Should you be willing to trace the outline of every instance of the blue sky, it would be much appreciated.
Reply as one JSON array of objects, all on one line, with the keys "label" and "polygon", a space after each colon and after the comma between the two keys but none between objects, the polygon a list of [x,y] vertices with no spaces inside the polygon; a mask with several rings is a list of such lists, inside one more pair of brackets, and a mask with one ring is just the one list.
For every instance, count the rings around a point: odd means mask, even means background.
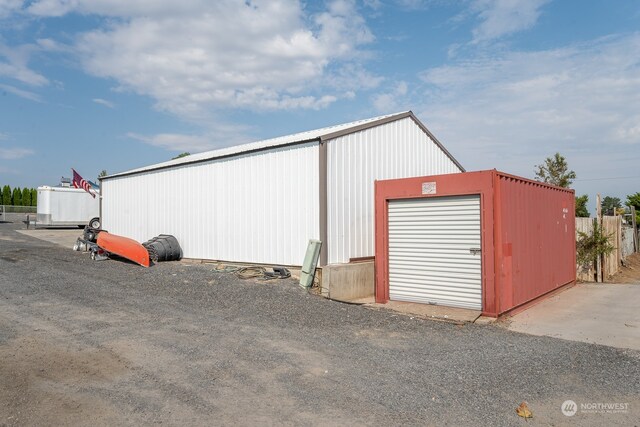
[{"label": "blue sky", "polygon": [[0,0],[0,185],[23,186],[53,185],[74,166],[87,179],[94,179],[102,168],[112,173],[166,160],[183,151],[196,152],[411,109],[468,170],[495,168],[532,178],[535,165],[559,150],[579,176],[574,187],[594,200],[596,192],[621,198],[640,189],[640,4],[634,0],[464,0],[266,1],[150,0]]}]

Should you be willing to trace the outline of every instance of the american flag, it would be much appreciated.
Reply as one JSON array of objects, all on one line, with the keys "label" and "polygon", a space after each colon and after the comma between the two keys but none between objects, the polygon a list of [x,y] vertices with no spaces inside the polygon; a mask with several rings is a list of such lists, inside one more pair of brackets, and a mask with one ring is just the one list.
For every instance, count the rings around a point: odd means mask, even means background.
[{"label": "american flag", "polygon": [[72,168],[73,175],[72,184],[75,188],[81,188],[88,192],[94,199],[95,197],[95,192],[92,191],[92,188],[88,181],[87,181],[83,178]]}]

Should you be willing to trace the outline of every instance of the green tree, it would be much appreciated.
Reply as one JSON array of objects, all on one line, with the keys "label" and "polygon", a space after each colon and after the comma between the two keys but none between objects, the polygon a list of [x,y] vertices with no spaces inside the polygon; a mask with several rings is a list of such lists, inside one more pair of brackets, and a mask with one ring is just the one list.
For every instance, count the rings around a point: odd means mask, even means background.
[{"label": "green tree", "polygon": [[22,191],[22,206],[31,206],[31,192],[29,188],[24,187]]},{"label": "green tree", "polygon": [[600,256],[610,254],[615,248],[611,243],[611,238],[614,233],[607,235],[604,230],[603,225],[599,225],[598,222],[594,222],[593,232],[590,234],[578,231],[578,239],[576,243],[577,257],[577,264],[586,269],[593,265],[594,261]]},{"label": "green tree", "polygon": [[603,215],[616,215],[616,208],[621,208],[622,206],[620,199],[616,197],[605,196],[601,202],[601,209]]},{"label": "green tree", "polygon": [[108,174],[107,170],[103,169],[98,175],[97,180],[98,183],[100,179],[101,178],[108,175]]},{"label": "green tree", "polygon": [[22,193],[20,189],[18,188],[14,188],[12,194],[12,204],[15,206],[21,206],[22,204]]},{"label": "green tree", "polygon": [[627,195],[627,198],[626,205],[630,207],[632,206],[635,207],[636,215],[636,223],[640,225],[640,192],[636,192],[638,193]]},{"label": "green tree", "polygon": [[31,191],[31,206],[37,206],[37,189],[33,188],[29,191]]},{"label": "green tree", "polygon": [[184,152],[180,154],[175,157],[172,158],[171,160],[172,160],[188,156],[191,154],[188,152]]},{"label": "green tree", "polygon": [[535,172],[535,179],[547,183],[561,187],[568,188],[576,177],[575,171],[568,169],[568,165],[565,158],[560,153],[556,153],[553,157],[546,158],[543,164],[534,166],[538,169]]},{"label": "green tree", "polygon": [[578,217],[590,217],[590,214],[587,208],[588,199],[589,199],[587,194],[580,196],[575,198],[575,216]]},{"label": "green tree", "polygon": [[6,185],[3,187],[2,196],[2,204],[5,205],[11,205],[11,190],[10,186]]}]

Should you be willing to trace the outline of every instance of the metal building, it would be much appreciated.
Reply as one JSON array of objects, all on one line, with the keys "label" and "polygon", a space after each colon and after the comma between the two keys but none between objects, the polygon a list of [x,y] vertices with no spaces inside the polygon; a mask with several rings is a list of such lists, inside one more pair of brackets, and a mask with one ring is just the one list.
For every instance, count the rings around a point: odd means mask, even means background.
[{"label": "metal building", "polygon": [[346,263],[355,258],[372,257],[374,253],[374,180],[463,172],[463,168],[419,120],[409,111],[193,155],[105,177],[101,179],[103,228],[113,233],[144,241],[159,234],[172,234],[178,238],[186,258],[289,265],[301,265],[309,238],[323,241],[320,264]]}]

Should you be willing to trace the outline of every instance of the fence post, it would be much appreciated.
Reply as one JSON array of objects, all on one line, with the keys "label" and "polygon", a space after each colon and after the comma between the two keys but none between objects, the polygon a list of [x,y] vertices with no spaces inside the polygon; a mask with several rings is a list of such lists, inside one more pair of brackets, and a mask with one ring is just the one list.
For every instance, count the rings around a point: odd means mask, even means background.
[{"label": "fence post", "polygon": [[617,238],[617,260],[616,271],[619,271],[622,264],[622,216],[620,215],[616,215],[616,220],[617,224],[616,228]]},{"label": "fence post", "polygon": [[631,215],[632,219],[633,237],[634,249],[635,252],[640,252],[640,249],[638,239],[638,233],[636,219],[636,211],[635,206],[630,206]]},{"label": "fence post", "polygon": [[[603,267],[604,269],[603,260],[603,256],[598,254],[596,261],[596,282],[603,282]],[[595,226],[602,230],[602,222],[601,201],[601,197],[598,192],[596,200],[597,205],[596,208],[596,215]]]}]

